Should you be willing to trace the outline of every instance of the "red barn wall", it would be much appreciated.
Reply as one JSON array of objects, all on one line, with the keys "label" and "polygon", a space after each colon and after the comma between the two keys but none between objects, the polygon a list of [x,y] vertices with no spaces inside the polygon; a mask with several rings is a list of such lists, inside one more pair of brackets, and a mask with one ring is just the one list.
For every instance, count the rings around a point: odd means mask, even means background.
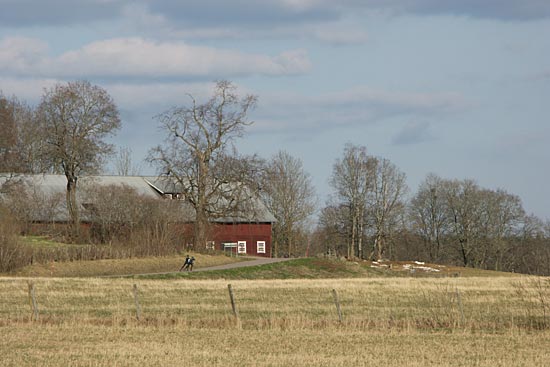
[{"label": "red barn wall", "polygon": [[[246,241],[246,255],[269,257],[271,256],[271,232],[272,228],[270,223],[232,223],[230,224],[216,224],[213,233],[213,239],[215,242],[216,249],[224,250],[223,243],[236,243],[239,241]],[[265,253],[257,253],[257,241],[265,241]],[[237,249],[232,249],[234,253]]]}]

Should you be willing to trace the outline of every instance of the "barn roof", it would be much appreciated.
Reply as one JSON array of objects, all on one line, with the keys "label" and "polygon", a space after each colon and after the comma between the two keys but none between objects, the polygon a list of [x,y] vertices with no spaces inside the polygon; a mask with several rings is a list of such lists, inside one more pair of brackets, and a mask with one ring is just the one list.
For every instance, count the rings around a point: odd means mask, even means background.
[{"label": "barn roof", "polygon": [[[178,188],[177,183],[169,177],[145,176],[118,176],[99,175],[95,176],[83,176],[78,179],[78,183],[79,187],[94,186],[115,186],[128,187],[132,189],[141,196],[161,199],[163,195],[168,193],[172,194],[181,192]],[[42,174],[37,175],[19,175],[11,178],[16,182],[24,185],[44,197],[64,196],[66,192],[67,181],[65,175]],[[215,219],[214,221],[220,223],[234,223],[245,222],[272,223],[276,220],[259,198],[252,199],[252,207],[249,213],[243,213],[243,215]],[[50,221],[67,221],[68,217],[65,200],[60,200],[55,204],[59,207],[49,212],[55,212],[55,214],[49,214],[50,218],[35,218],[39,221],[46,219]],[[77,191],[79,204],[86,204],[83,195],[82,189]],[[10,177],[0,175],[0,188]],[[81,219],[86,220],[85,216]]]}]

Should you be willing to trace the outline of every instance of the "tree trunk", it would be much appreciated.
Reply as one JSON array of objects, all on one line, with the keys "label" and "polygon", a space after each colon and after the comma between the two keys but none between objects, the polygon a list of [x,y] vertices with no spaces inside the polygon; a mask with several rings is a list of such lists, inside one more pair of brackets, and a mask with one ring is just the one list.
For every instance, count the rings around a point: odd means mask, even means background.
[{"label": "tree trunk", "polygon": [[377,259],[378,261],[382,260],[383,254],[383,246],[384,246],[383,242],[383,238],[381,235],[377,235],[376,243],[377,245]]},{"label": "tree trunk", "polygon": [[354,211],[352,211],[352,228],[351,239],[350,243],[348,247],[348,258],[352,259],[355,255],[355,247],[356,235],[357,219],[355,215]]},{"label": "tree trunk", "polygon": [[67,183],[66,200],[69,217],[70,218],[72,234],[77,240],[80,234],[80,220],[79,215],[78,204],[76,200],[77,178],[75,177],[67,176]]},{"label": "tree trunk", "polygon": [[364,229],[363,231],[364,219],[364,210],[362,207],[358,215],[359,218],[358,223],[358,247],[357,245],[358,257],[362,260],[364,256],[363,253],[363,237]]},{"label": "tree trunk", "polygon": [[197,211],[196,216],[194,227],[194,250],[201,250],[205,248],[207,239],[208,219],[203,211]]}]

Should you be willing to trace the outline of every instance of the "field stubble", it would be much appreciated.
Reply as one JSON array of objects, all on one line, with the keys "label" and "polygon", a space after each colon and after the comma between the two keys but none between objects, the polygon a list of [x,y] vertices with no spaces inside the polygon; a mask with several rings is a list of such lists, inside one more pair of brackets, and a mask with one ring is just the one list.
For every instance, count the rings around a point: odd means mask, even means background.
[{"label": "field stubble", "polygon": [[[539,278],[421,278],[231,281],[241,322],[236,321],[231,312],[226,280],[57,279],[33,279],[40,314],[38,321],[32,322],[26,278],[0,278],[0,327],[3,336],[0,350],[4,365],[166,365],[185,360],[191,365],[300,366],[352,366],[378,364],[417,366],[435,365],[492,366],[496,365],[531,366],[550,365],[550,335],[546,302],[550,299],[550,286],[547,280]],[[333,288],[338,290],[344,321],[339,323],[331,292]],[[132,290],[133,284],[137,284],[142,316],[138,322]]]}]

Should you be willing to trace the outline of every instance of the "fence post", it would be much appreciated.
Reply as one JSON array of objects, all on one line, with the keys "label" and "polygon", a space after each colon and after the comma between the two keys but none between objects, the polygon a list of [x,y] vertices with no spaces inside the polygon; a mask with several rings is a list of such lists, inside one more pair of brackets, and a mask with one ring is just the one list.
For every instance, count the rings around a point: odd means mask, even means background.
[{"label": "fence post", "polygon": [[231,304],[233,313],[236,319],[239,320],[239,315],[236,306],[234,298],[234,296],[231,284],[228,284],[228,288],[230,299]]},{"label": "fence post", "polygon": [[36,299],[35,292],[34,283],[30,281],[28,283],[28,288],[29,300],[31,307],[32,314],[31,316],[31,320],[37,321],[39,317],[39,313]]},{"label": "fence post", "polygon": [[133,292],[136,309],[136,317],[139,322],[141,319],[141,307],[139,301],[138,291],[137,286],[135,283],[133,286]]},{"label": "fence post", "polygon": [[343,322],[343,318],[341,310],[340,303],[337,291],[334,289],[333,288],[332,292],[338,315],[339,322],[341,323]]}]

